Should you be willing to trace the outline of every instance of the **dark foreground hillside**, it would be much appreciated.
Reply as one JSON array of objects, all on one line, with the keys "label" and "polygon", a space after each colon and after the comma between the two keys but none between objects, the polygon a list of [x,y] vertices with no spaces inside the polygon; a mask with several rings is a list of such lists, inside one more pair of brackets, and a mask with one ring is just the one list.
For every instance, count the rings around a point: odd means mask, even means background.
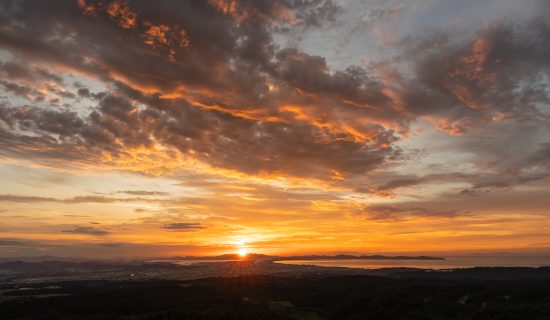
[{"label": "dark foreground hillside", "polygon": [[269,319],[371,319],[375,320],[394,319],[519,319],[550,319],[550,279],[533,279],[497,280],[442,278],[389,278],[369,276],[310,276],[296,277],[248,276],[229,278],[213,278],[190,281],[163,281],[159,280],[110,282],[98,281],[65,282],[2,287],[0,299],[0,318],[4,320],[13,319],[147,319],[151,320],[170,319],[248,319],[252,320]]}]

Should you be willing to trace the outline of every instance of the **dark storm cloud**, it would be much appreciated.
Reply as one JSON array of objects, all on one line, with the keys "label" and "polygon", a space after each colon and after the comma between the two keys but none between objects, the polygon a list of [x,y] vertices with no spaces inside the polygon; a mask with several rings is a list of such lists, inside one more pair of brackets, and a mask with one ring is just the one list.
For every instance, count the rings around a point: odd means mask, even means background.
[{"label": "dark storm cloud", "polygon": [[468,188],[460,190],[458,194],[465,195],[479,195],[483,193],[491,192],[494,190],[510,190],[514,187],[528,183],[542,180],[548,177],[550,173],[544,172],[545,173],[540,173],[528,175],[529,174],[519,175],[520,174],[506,176],[498,175],[485,175],[471,180],[472,186]]},{"label": "dark storm cloud", "polygon": [[84,122],[75,112],[69,111],[47,110],[27,107],[11,108],[2,108],[0,105],[0,119],[12,127],[17,124],[20,129],[28,131],[41,132],[60,135],[61,139],[73,137],[84,126]]},{"label": "dark storm cloud", "polygon": [[65,230],[61,231],[65,233],[82,234],[99,236],[103,236],[109,234],[110,232],[100,229],[94,227],[82,226],[76,226],[72,229]]},{"label": "dark storm cloud", "polygon": [[404,89],[398,95],[408,111],[418,116],[425,116],[435,121],[442,130],[455,134],[461,134],[470,128],[482,125],[491,121],[514,120],[524,121],[549,117],[541,112],[540,107],[546,105],[550,98],[548,75],[550,71],[550,62],[547,58],[550,54],[550,26],[545,19],[535,18],[531,21],[520,24],[505,23],[491,25],[480,31],[472,38],[455,40],[448,34],[434,34],[405,41],[404,51],[412,50],[402,58],[414,68],[414,78],[404,85]]},{"label": "dark storm cloud", "polygon": [[[22,149],[30,149],[37,155],[59,157],[69,160],[73,157],[88,161],[101,155],[93,149],[107,151],[114,155],[123,154],[125,147],[151,147],[151,133],[164,144],[173,146],[186,155],[192,152],[195,157],[213,165],[254,174],[264,171],[271,172],[282,171],[293,175],[326,178],[332,169],[354,174],[365,172],[376,167],[395,151],[388,147],[381,148],[377,145],[390,145],[395,139],[391,133],[386,133],[383,128],[372,128],[376,144],[360,143],[346,140],[344,135],[329,132],[305,123],[288,124],[279,122],[254,121],[215,111],[207,111],[191,107],[184,103],[162,111],[153,109],[139,110],[126,99],[108,95],[100,103],[101,113],[93,111],[85,123],[72,112],[51,111],[32,108],[4,108],[0,110],[0,118],[12,126],[23,130],[45,133],[42,137],[12,137],[9,132],[4,132],[4,137],[8,152],[12,144],[16,152]],[[58,134],[59,138],[48,138],[47,134]],[[342,153],[349,156],[341,158]],[[83,148],[89,152],[82,153]]]},{"label": "dark storm cloud", "polygon": [[[290,48],[281,48],[273,41],[273,33],[286,25],[315,27],[334,20],[339,7],[330,1],[68,1],[13,1],[0,4],[0,45],[18,59],[1,63],[2,73],[13,77],[2,86],[13,95],[36,96],[33,82],[49,80],[62,85],[62,79],[51,74],[69,72],[86,75],[102,81],[107,91],[94,93],[83,84],[74,85],[74,92],[52,89],[60,98],[73,99],[80,97],[97,104],[87,111],[66,109],[5,105],[0,108],[0,154],[6,157],[30,158],[48,162],[111,165],[133,156],[131,149],[153,149],[159,145],[170,147],[183,155],[217,167],[251,174],[280,175],[321,179],[336,183],[338,178],[361,176],[403,156],[395,143],[408,131],[410,122],[420,117],[431,119],[441,130],[460,135],[471,127],[502,120],[527,121],[544,117],[538,108],[548,100],[547,81],[549,48],[548,23],[537,19],[523,25],[494,25],[472,38],[449,41],[449,36],[435,35],[407,39],[401,46],[412,72],[408,76],[383,68],[372,74],[357,65],[338,72],[331,70],[324,58]],[[423,181],[404,180],[385,182],[378,186],[351,187],[364,192],[391,195],[393,189],[413,185]]]},{"label": "dark storm cloud", "polygon": [[233,16],[240,20],[251,21],[260,20],[274,24],[277,30],[288,30],[288,28],[301,26],[306,28],[311,27],[319,27],[327,23],[331,23],[335,21],[336,17],[340,12],[340,8],[333,0],[207,0],[209,4],[219,11]]},{"label": "dark storm cloud", "polygon": [[296,0],[294,1],[290,1],[291,6],[296,10],[296,17],[299,21],[299,23],[304,25],[307,27],[320,27],[326,24],[330,24],[335,22],[341,10],[340,6],[333,1],[329,0]]},{"label": "dark storm cloud", "polygon": [[17,62],[10,61],[4,62],[0,62],[0,74],[4,79],[12,81],[20,81],[35,82],[41,80],[46,80],[55,83],[59,84],[63,84],[63,79],[60,77],[51,73],[48,71],[32,65],[26,64],[22,64],[21,61],[13,60]]},{"label": "dark storm cloud", "polygon": [[338,71],[331,73],[326,61],[324,57],[309,55],[296,49],[290,48],[286,48],[277,53],[276,73],[278,77],[293,87],[303,90],[308,93],[321,94],[325,93],[329,96],[334,96],[343,100],[350,100],[362,106],[366,109],[378,109],[390,100],[380,91],[382,84],[372,79],[370,79],[365,70],[359,67],[353,66],[343,71]]},{"label": "dark storm cloud", "polygon": [[[117,158],[127,147],[152,147],[152,138],[215,166],[251,173],[274,172],[325,179],[333,169],[350,174],[362,173],[377,167],[396,151],[391,146],[396,139],[393,131],[376,124],[357,124],[357,131],[364,131],[363,141],[354,141],[355,137],[341,127],[355,119],[381,116],[369,108],[358,108],[349,104],[383,100],[375,85],[361,88],[368,81],[358,68],[330,75],[325,62],[296,51],[281,50],[279,54],[269,32],[270,25],[252,17],[247,23],[235,23],[234,19],[210,6],[193,2],[174,3],[166,1],[153,4],[149,2],[116,2],[116,8],[124,13],[109,13],[110,8],[90,1],[84,2],[91,10],[79,8],[75,3],[54,5],[21,1],[16,4],[4,4],[5,21],[0,33],[0,43],[25,57],[94,75],[112,83],[123,92],[99,97],[99,107],[85,119],[79,119],[73,112],[29,110],[21,116],[18,108],[3,110],[5,122],[28,131],[40,131],[43,136],[30,138],[5,132],[3,138],[8,146],[6,152],[19,153],[23,149],[32,150],[38,158],[62,156],[69,160],[80,155],[87,162],[105,151]],[[297,1],[280,5],[305,17],[305,23],[312,24],[334,8],[326,2]],[[189,45],[167,48],[144,45],[144,34],[157,37],[163,44],[167,35],[150,26],[167,25],[168,29],[184,31]],[[243,2],[238,5],[251,12],[284,18],[280,7],[258,2]],[[280,110],[282,104],[305,104],[314,106],[305,117],[292,111]],[[190,89],[191,96],[173,99],[158,98],[161,93],[183,87]],[[327,124],[311,124],[321,112],[325,114]],[[220,112],[197,108],[197,104],[219,106]],[[134,88],[151,87],[160,94],[147,94]],[[88,98],[90,91],[79,87],[77,94]],[[110,71],[121,75],[123,82],[110,78]],[[274,83],[278,92],[269,93],[269,83]],[[256,120],[241,115],[249,113],[259,115]],[[330,112],[340,121],[332,126]],[[146,108],[138,107],[130,99],[144,103]],[[55,139],[51,134],[60,134],[62,139]],[[312,80],[297,77],[303,73]],[[17,16],[20,23],[15,23],[12,16]],[[74,35],[69,38],[58,37],[69,34]],[[97,46],[97,39],[101,39],[102,46]],[[126,39],[121,47],[120,37]]]},{"label": "dark storm cloud", "polygon": [[525,164],[530,167],[537,167],[541,168],[550,169],[550,142],[540,144],[537,151],[531,155],[526,159]]},{"label": "dark storm cloud", "polygon": [[382,177],[370,177],[366,179],[369,183],[358,182],[356,181],[351,183],[355,185],[355,190],[362,193],[369,194],[376,197],[388,198],[392,198],[396,196],[395,191],[400,188],[415,186],[428,182],[434,182],[441,179],[440,175],[420,177],[414,176],[401,176],[397,175],[393,176],[389,174]]},{"label": "dark storm cloud", "polygon": [[194,231],[202,229],[206,228],[205,227],[199,223],[170,223],[162,226],[163,230],[164,229],[183,232],[190,231]]}]

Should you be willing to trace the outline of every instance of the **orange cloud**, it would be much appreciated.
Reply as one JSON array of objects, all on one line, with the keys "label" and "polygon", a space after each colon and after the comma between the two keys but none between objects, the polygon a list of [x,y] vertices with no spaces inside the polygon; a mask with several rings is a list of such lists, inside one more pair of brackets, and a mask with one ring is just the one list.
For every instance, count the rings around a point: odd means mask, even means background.
[{"label": "orange cloud", "polygon": [[116,21],[119,26],[126,29],[134,28],[136,26],[138,14],[129,8],[127,0],[115,0],[108,5],[106,10],[109,16],[115,21]]},{"label": "orange cloud", "polygon": [[238,3],[237,0],[208,0],[208,4],[212,6],[217,10],[227,15],[235,15],[237,11],[237,7]]}]

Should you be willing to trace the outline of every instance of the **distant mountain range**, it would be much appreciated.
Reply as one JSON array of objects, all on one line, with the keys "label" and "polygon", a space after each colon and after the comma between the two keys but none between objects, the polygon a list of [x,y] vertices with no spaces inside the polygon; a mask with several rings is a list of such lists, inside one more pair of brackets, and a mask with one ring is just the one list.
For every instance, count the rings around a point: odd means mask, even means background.
[{"label": "distant mountain range", "polygon": [[[285,256],[274,256],[259,254],[248,254],[246,259],[253,260],[261,259],[270,260],[444,260],[446,259],[441,257],[421,256],[395,256],[373,255],[349,255],[345,254],[333,255],[307,255]],[[158,260],[242,260],[243,258],[236,254],[223,254],[225,255],[211,256],[187,256],[179,257],[161,258]]]},{"label": "distant mountain range", "polygon": [[396,256],[374,255],[349,255],[345,254],[331,255],[307,255],[281,256],[258,254],[250,253],[244,258],[236,254],[226,254],[214,256],[179,256],[165,257],[145,258],[107,259],[68,258],[49,256],[19,257],[0,257],[0,263],[7,262],[21,261],[28,262],[56,261],[73,262],[130,262],[164,260],[210,260],[215,261],[251,260],[268,260],[272,261],[283,260],[445,260],[445,258],[440,257],[422,256]]}]

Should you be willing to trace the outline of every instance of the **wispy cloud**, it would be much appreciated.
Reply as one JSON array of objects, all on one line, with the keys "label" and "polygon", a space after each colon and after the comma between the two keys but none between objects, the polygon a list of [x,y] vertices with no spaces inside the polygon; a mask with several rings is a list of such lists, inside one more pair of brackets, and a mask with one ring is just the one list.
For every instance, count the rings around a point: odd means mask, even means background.
[{"label": "wispy cloud", "polygon": [[65,233],[82,234],[98,236],[102,236],[110,234],[111,233],[105,230],[87,226],[75,226],[74,228],[66,230],[61,231]]},{"label": "wispy cloud", "polygon": [[162,226],[163,229],[186,232],[187,231],[194,231],[203,229],[206,227],[198,223],[170,223]]},{"label": "wispy cloud", "polygon": [[117,198],[101,196],[76,196],[71,198],[67,198],[63,199],[50,197],[33,196],[29,196],[6,194],[0,194],[0,202],[28,203],[50,202],[54,202],[70,204],[91,203],[104,203],[106,204],[120,202],[141,202],[156,201],[156,199],[134,198]]}]

